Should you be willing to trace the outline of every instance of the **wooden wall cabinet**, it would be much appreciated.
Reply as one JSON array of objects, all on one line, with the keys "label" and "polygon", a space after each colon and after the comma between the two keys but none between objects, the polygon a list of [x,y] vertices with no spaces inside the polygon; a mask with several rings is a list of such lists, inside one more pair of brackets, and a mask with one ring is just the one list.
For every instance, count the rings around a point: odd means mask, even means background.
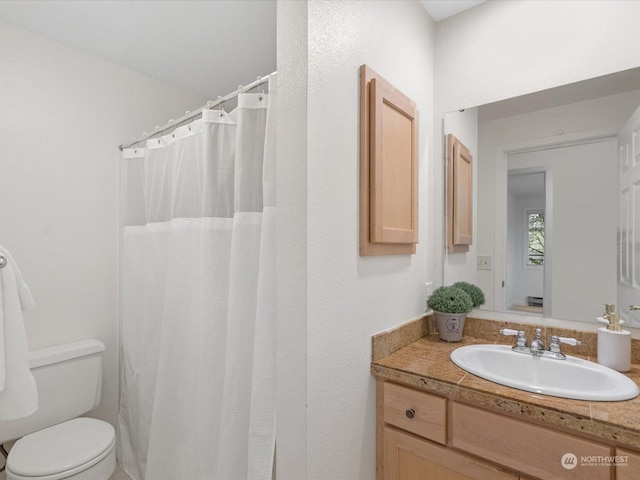
[{"label": "wooden wall cabinet", "polygon": [[467,252],[473,240],[473,160],[468,148],[463,144],[452,134],[448,134],[446,139],[447,147],[447,244],[449,253]]},{"label": "wooden wall cabinet", "polygon": [[418,240],[418,113],[415,103],[364,64],[360,69],[360,123],[360,255],[415,254],[415,245]]}]

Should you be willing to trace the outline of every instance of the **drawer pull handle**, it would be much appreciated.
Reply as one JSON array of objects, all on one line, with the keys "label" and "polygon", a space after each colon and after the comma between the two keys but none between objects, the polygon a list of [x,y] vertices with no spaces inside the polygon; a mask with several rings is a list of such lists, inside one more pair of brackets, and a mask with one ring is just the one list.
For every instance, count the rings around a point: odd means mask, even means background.
[{"label": "drawer pull handle", "polygon": [[415,414],[415,410],[413,409],[409,409],[405,411],[406,415],[409,419],[410,419],[414,418]]}]

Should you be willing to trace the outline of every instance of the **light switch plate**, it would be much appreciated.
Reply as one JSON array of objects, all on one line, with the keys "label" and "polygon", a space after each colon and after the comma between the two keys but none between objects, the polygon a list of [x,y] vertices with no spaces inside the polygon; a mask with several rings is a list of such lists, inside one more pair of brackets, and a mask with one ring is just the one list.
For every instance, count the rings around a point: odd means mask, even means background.
[{"label": "light switch plate", "polygon": [[477,269],[480,270],[492,270],[492,257],[490,256],[477,256]]}]

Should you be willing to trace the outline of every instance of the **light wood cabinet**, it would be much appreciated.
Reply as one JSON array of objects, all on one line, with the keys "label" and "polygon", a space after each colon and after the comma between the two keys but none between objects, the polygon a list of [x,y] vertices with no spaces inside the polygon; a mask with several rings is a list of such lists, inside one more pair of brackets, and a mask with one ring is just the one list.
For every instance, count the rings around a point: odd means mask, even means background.
[{"label": "light wood cabinet", "polygon": [[473,165],[471,153],[468,148],[450,133],[447,137],[447,241],[448,251],[452,253],[468,251],[473,239]]},{"label": "light wood cabinet", "polygon": [[638,480],[640,477],[640,453],[634,452],[621,448],[616,448],[616,456],[628,457],[616,465],[616,480]]},{"label": "light wood cabinet", "polygon": [[[610,480],[613,467],[582,465],[579,459],[592,456],[609,457],[613,455],[613,447],[529,423],[466,405],[453,402],[452,409],[452,446],[456,448],[479,456],[543,480],[565,479],[578,480]],[[571,454],[576,458],[568,463],[563,464],[564,454]]]},{"label": "light wood cabinet", "polygon": [[415,103],[369,67],[363,64],[360,70],[360,255],[390,255],[415,253],[418,240],[418,163],[419,154],[418,147],[418,111]]},{"label": "light wood cabinet", "polygon": [[392,383],[384,382],[384,416],[385,422],[439,443],[446,444],[446,437],[447,401],[444,397],[436,396]]},{"label": "light wood cabinet", "polygon": [[483,462],[445,447],[430,442],[391,427],[384,427],[384,446],[385,464],[383,480],[423,480],[427,479],[448,480],[518,480],[518,475],[506,471],[500,467]]},{"label": "light wood cabinet", "polygon": [[[448,398],[379,379],[377,386],[377,470],[377,480],[485,480],[640,480],[640,453],[526,421],[503,414],[455,401]],[[588,464],[587,458],[610,458],[615,456],[627,458],[615,466]],[[574,462],[562,463],[566,453],[574,456]]]}]

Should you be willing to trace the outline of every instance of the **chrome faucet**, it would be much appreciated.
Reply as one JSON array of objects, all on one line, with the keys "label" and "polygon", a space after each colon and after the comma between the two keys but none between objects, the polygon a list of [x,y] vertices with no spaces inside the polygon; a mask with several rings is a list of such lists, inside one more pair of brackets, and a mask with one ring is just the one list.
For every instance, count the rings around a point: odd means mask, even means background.
[{"label": "chrome faucet", "polygon": [[512,350],[518,353],[522,353],[529,354],[534,356],[562,360],[566,359],[566,355],[561,352],[560,344],[564,343],[575,346],[582,345],[580,341],[574,338],[556,336],[552,336],[549,350],[545,350],[540,328],[537,328],[535,337],[528,348],[525,332],[511,329],[501,329],[500,333],[504,335],[517,336],[516,345],[512,347]]},{"label": "chrome faucet", "polygon": [[561,352],[560,344],[565,343],[573,346],[577,346],[582,345],[580,341],[574,338],[562,337],[555,335],[551,337],[551,343],[548,351],[546,356],[562,360],[566,359],[566,355]]},{"label": "chrome faucet", "polygon": [[529,347],[527,346],[527,342],[525,332],[521,330],[520,331],[511,329],[505,329],[500,329],[500,334],[508,336],[517,336],[516,345],[512,347],[514,351],[522,353],[530,353]]},{"label": "chrome faucet", "polygon": [[536,334],[535,338],[531,343],[530,348],[531,354],[535,356],[542,356],[545,351],[545,346],[541,336],[541,329],[537,328],[535,332]]}]

